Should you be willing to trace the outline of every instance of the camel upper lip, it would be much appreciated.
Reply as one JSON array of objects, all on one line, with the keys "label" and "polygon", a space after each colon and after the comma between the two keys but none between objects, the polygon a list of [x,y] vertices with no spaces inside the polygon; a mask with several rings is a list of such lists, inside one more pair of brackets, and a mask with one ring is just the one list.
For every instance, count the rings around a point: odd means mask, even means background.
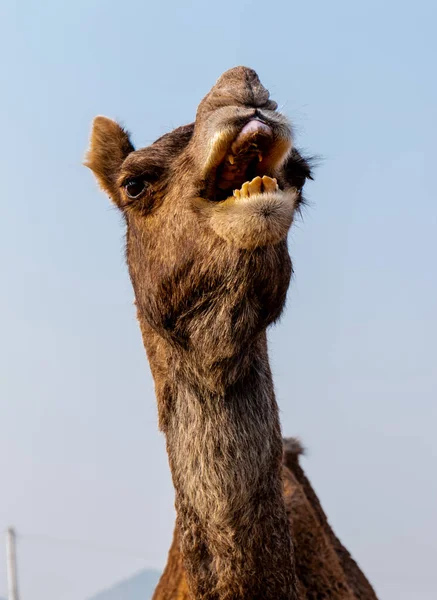
[{"label": "camel upper lip", "polygon": [[257,117],[250,119],[242,128],[232,144],[230,149],[234,154],[238,154],[246,146],[251,143],[257,144],[259,140],[264,138],[265,141],[272,141],[273,137],[273,130],[266,122]]}]

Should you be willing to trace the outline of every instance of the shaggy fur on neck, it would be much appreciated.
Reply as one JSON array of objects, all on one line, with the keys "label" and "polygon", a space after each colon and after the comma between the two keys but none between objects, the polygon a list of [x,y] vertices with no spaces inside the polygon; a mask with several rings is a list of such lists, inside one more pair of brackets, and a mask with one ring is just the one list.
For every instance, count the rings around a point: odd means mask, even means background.
[{"label": "shaggy fur on neck", "polygon": [[196,598],[215,599],[288,599],[295,598],[295,579],[291,542],[282,492],[281,473],[282,445],[278,415],[266,353],[259,349],[251,355],[250,366],[244,376],[220,394],[214,393],[191,382],[189,375],[184,377],[182,365],[176,385],[172,385],[172,408],[166,422],[167,447],[176,495],[176,504],[181,544],[190,585]]}]

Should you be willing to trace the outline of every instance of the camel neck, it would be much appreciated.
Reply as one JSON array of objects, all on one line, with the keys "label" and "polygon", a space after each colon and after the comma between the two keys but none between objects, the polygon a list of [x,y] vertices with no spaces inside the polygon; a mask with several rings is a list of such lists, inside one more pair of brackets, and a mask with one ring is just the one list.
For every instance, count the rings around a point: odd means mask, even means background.
[{"label": "camel neck", "polygon": [[158,402],[161,406],[161,422],[166,436],[169,461],[176,493],[176,506],[182,553],[190,587],[195,598],[205,600],[240,599],[291,600],[295,598],[295,581],[291,537],[283,499],[281,473],[282,441],[277,408],[264,338],[254,351],[239,357],[237,365],[227,364],[242,374],[229,384],[213,389],[192,375],[200,369],[187,368],[187,357],[172,357],[167,360],[167,376],[163,382],[163,369],[159,368],[159,383],[156,378],[157,368],[152,367],[157,385]]}]

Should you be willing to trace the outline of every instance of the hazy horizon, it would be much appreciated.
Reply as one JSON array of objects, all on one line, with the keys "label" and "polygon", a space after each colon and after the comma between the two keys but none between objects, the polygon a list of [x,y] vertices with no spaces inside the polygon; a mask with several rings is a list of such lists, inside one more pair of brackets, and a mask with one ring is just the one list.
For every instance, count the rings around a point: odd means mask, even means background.
[{"label": "hazy horizon", "polygon": [[[2,270],[0,371],[0,528],[17,527],[21,600],[84,600],[144,567],[164,567],[174,524],[173,493],[163,437],[158,431],[153,386],[132,304],[133,293],[123,261],[123,221],[82,164],[93,117],[101,113],[118,120],[132,132],[135,145],[143,146],[175,127],[193,121],[197,105],[223,71],[240,63],[254,68],[295,129],[298,148],[321,158],[306,192],[308,205],[288,239],[295,270],[284,317],[269,334],[271,361],[284,434],[299,436],[308,450],[303,463],[334,528],[384,600],[432,600],[437,583],[433,562],[437,552],[436,405],[437,206],[434,176],[436,128],[436,4],[431,2],[301,3],[278,2],[270,12],[262,2],[183,3],[85,2],[70,4],[4,1],[0,7],[0,40],[3,88],[0,97],[4,139],[0,152],[3,187],[0,256]],[[7,594],[4,544],[0,544],[0,597]],[[53,540],[78,540],[78,546]]]}]

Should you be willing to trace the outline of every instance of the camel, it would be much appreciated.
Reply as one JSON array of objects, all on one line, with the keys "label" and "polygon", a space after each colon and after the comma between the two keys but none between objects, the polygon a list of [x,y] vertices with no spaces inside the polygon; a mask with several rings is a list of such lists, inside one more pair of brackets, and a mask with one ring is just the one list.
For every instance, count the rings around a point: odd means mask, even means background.
[{"label": "camel", "polygon": [[101,187],[120,210],[126,222],[126,258],[134,290],[137,315],[155,386],[159,425],[164,434],[175,492],[176,526],[167,566],[155,592],[154,600],[186,599],[207,600],[301,600],[306,599],[377,600],[369,582],[331,529],[317,497],[299,464],[300,444],[292,439],[283,441],[269,363],[266,330],[282,313],[293,268],[287,249],[287,234],[303,202],[302,189],[311,172],[310,164],[296,149],[289,120],[279,111],[253,69],[238,66],[224,73],[199,105],[194,123],[173,130],[146,148],[135,150],[126,131],[109,118],[95,117],[85,164],[93,171]]}]

